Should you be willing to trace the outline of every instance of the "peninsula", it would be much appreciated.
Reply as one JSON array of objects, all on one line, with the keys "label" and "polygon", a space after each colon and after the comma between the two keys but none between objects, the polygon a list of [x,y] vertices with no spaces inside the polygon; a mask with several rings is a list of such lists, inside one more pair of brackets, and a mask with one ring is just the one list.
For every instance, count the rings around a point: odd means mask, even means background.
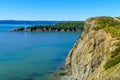
[{"label": "peninsula", "polygon": [[63,22],[51,25],[41,25],[26,27],[28,28],[21,27],[14,29],[13,32],[18,32],[22,31],[23,32],[81,32],[83,30],[84,22],[85,21],[76,21],[72,22]]}]

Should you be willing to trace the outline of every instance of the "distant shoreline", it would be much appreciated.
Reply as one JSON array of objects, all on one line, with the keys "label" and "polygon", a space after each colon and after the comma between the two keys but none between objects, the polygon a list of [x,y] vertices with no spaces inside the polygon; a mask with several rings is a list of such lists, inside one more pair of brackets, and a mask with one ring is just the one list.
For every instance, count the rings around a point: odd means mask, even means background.
[{"label": "distant shoreline", "polygon": [[45,25],[31,26],[26,28],[22,27],[17,28],[11,31],[14,32],[81,32],[83,30],[84,22],[82,21],[79,22],[64,22],[53,25]]}]

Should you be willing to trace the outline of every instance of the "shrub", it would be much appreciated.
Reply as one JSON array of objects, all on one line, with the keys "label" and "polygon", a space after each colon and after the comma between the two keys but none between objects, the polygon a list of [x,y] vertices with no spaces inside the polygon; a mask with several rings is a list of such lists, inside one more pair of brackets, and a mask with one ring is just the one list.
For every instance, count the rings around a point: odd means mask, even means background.
[{"label": "shrub", "polygon": [[118,47],[113,51],[112,51],[110,55],[111,55],[111,59],[109,59],[106,63],[104,67],[106,70],[113,66],[118,65],[116,64],[120,63],[120,42],[118,42],[114,44]]},{"label": "shrub", "polygon": [[107,61],[104,67],[105,69],[106,70],[113,66],[118,65],[116,64],[120,63],[120,56],[118,56],[112,59]]}]

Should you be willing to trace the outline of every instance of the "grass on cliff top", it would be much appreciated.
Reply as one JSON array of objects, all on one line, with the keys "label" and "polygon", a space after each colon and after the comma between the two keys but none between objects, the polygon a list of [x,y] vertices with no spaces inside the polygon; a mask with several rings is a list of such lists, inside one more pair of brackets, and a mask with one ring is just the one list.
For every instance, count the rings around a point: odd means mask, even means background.
[{"label": "grass on cliff top", "polygon": [[[104,29],[107,33],[111,33],[112,36],[118,38],[116,39],[120,39],[120,21],[118,21],[111,17],[107,17],[103,16],[104,17],[98,17],[94,18],[95,22],[96,25],[97,23],[97,27],[93,28],[97,31],[101,29]],[[117,42],[115,45],[117,48],[113,51],[110,53],[110,60],[109,58],[104,66],[105,70],[106,70],[118,64],[119,62],[120,64],[120,42]]]},{"label": "grass on cliff top", "polygon": [[112,34],[112,36],[116,37],[120,37],[120,21],[118,21],[112,18],[113,17],[108,17],[102,16],[104,17],[98,17],[94,18],[95,22],[97,25],[98,26],[94,28],[96,31],[100,29],[103,29],[107,32]]}]

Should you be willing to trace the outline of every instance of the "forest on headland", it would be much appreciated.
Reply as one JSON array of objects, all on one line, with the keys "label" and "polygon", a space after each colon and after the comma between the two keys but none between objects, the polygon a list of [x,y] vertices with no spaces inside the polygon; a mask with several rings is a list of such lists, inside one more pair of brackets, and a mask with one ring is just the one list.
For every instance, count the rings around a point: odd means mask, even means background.
[{"label": "forest on headland", "polygon": [[81,32],[83,30],[84,22],[85,21],[74,21],[72,22],[61,22],[56,24],[50,25],[42,25],[30,26],[26,28],[22,27],[17,28],[12,31],[16,32],[20,31],[31,32]]}]

